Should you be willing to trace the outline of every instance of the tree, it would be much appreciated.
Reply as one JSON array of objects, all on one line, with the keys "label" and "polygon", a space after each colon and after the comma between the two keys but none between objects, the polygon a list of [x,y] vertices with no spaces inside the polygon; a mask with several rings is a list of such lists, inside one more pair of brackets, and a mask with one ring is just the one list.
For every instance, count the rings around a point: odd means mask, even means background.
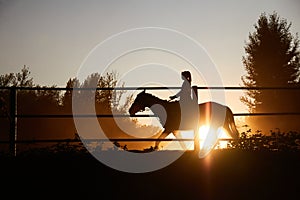
[{"label": "tree", "polygon": [[[79,80],[76,78],[70,78],[66,84],[66,87],[67,89],[63,95],[61,101],[63,107],[66,112],[66,113],[71,114],[72,110],[72,98],[73,92],[74,92],[72,88],[79,88],[80,84]],[[74,91],[77,92],[78,94],[78,91]]]},{"label": "tree", "polygon": [[30,77],[30,73],[29,69],[25,64],[19,73],[11,73],[3,75],[0,75],[0,86],[3,87],[9,87],[13,86],[18,87],[33,87],[33,79],[34,78]]},{"label": "tree", "polygon": [[[261,14],[256,25],[254,25],[255,31],[249,34],[249,40],[244,49],[246,54],[242,59],[247,74],[241,77],[243,85],[246,87],[290,87],[299,84],[300,55],[298,35],[293,36],[290,32],[291,23],[287,23],[287,19],[280,18],[278,14],[275,12],[267,16],[264,12]],[[248,107],[249,112],[285,112],[294,111],[299,103],[296,100],[300,97],[295,96],[295,92],[290,90],[247,90],[240,100]]]},{"label": "tree", "polygon": [[[1,89],[0,92],[0,116],[4,116],[0,118],[0,139],[3,140],[9,140],[10,123],[12,119],[10,116],[11,101],[10,100],[10,92],[12,92],[8,89]],[[0,75],[0,87],[31,87],[35,84],[33,84],[33,79],[34,78],[30,77],[30,73],[29,68],[25,65],[24,65],[20,72],[14,73],[10,73],[2,75]],[[28,96],[34,93],[32,92],[34,91],[18,91],[17,95],[18,93],[17,101],[22,101],[24,96]],[[19,104],[17,110],[18,112],[19,110]]]},{"label": "tree", "polygon": [[[10,73],[2,75],[0,75],[0,87],[33,87],[33,79],[34,78],[30,77],[30,73],[29,69],[25,64],[19,73]],[[7,89],[2,89],[4,90],[0,90],[0,115],[8,115],[10,106],[10,91]],[[24,95],[24,91],[18,93],[18,98],[19,98]],[[30,93],[27,90],[26,93]]]}]

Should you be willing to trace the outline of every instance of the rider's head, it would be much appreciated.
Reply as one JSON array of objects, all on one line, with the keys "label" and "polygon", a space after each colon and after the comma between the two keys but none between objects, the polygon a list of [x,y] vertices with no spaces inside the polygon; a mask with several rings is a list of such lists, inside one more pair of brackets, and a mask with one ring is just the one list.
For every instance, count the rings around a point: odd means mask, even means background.
[{"label": "rider's head", "polygon": [[180,74],[182,75],[182,79],[185,80],[185,79],[189,81],[191,84],[191,73],[188,71],[184,71]]}]

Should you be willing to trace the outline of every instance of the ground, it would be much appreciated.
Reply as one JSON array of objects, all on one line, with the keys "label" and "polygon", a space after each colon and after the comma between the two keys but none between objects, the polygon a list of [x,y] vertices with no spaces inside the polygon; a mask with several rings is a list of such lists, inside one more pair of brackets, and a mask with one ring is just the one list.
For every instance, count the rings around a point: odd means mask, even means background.
[{"label": "ground", "polygon": [[170,199],[276,199],[289,199],[298,195],[300,176],[300,152],[263,152],[232,150],[214,150],[206,159],[200,159],[192,152],[187,152],[172,164],[162,169],[153,172],[136,174],[118,171],[104,165],[88,154],[81,154],[41,155],[17,157],[0,157],[1,195],[20,196],[24,198],[37,198],[41,199],[45,197],[58,199],[58,197],[92,199]]}]

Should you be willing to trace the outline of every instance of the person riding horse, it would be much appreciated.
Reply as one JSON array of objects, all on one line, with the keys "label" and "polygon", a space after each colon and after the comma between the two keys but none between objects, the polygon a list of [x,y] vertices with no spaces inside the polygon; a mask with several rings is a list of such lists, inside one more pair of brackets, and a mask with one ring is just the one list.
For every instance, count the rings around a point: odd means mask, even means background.
[{"label": "person riding horse", "polygon": [[169,97],[171,101],[172,100],[176,98],[181,98],[179,99],[183,102],[187,102],[191,100],[191,80],[192,82],[191,73],[188,71],[184,71],[181,73],[181,77],[183,81],[181,88],[181,90],[175,95]]},{"label": "person riding horse", "polygon": [[[173,99],[179,98],[179,100],[174,101],[177,102],[180,104],[181,116],[181,120],[180,124],[183,129],[184,129],[187,127],[189,127],[191,117],[194,118],[194,116],[192,115],[197,109],[195,110],[195,106],[199,105],[193,103],[198,101],[196,99],[192,99],[191,91],[192,91],[191,83],[192,79],[191,74],[189,71],[184,71],[182,72],[181,73],[181,77],[183,81],[181,88],[181,90],[176,94],[169,97],[171,101],[172,100],[175,100]],[[195,96],[194,94],[193,97]]]}]

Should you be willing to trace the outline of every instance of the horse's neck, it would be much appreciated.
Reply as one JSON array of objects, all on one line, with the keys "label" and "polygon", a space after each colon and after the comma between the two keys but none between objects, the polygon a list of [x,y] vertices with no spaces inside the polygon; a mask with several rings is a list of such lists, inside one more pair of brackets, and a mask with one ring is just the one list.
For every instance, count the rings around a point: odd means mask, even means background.
[{"label": "horse's neck", "polygon": [[167,105],[167,101],[165,100],[159,99],[159,98],[154,96],[150,96],[145,102],[146,106],[150,108],[152,112],[160,118],[165,118],[166,113],[165,115]]},{"label": "horse's neck", "polygon": [[166,101],[154,96],[149,94],[149,96],[146,100],[145,98],[145,102],[146,106],[150,108],[151,107],[156,104],[160,105],[164,107],[166,106]]}]

